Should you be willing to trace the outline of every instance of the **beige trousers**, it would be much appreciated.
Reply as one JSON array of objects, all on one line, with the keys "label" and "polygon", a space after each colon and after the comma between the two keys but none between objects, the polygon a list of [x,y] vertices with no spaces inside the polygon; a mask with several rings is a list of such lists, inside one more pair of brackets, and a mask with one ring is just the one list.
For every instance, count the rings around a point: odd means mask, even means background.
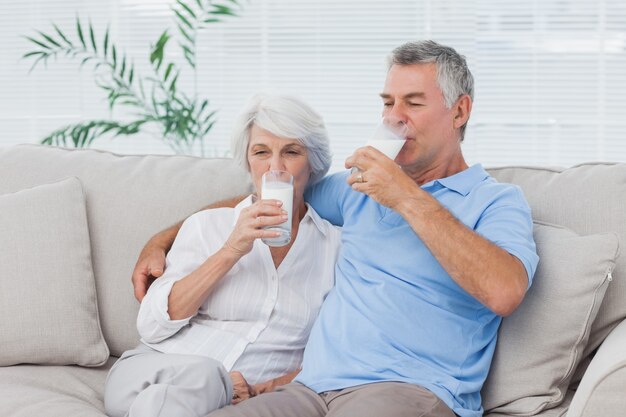
[{"label": "beige trousers", "polygon": [[279,388],[274,392],[260,395],[234,406],[229,406],[210,414],[210,417],[324,417],[442,417],[455,417],[450,408],[431,392],[416,385],[397,382],[380,382],[348,388],[336,391],[331,391],[319,394],[299,383],[292,383]]},{"label": "beige trousers", "polygon": [[125,352],[111,369],[106,381],[104,400],[106,413],[110,417],[201,417],[231,402],[232,394],[232,383],[228,373],[219,361],[202,356],[161,353],[141,343],[137,348]]}]

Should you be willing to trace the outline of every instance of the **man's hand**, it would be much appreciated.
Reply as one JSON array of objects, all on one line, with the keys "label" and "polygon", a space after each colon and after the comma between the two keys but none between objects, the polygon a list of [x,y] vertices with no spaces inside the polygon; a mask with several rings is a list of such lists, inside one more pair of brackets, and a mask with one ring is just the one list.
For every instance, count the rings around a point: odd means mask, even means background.
[{"label": "man's hand", "polygon": [[347,158],[344,165],[349,169],[355,167],[360,171],[352,173],[348,178],[348,184],[356,191],[362,192],[380,204],[393,209],[407,196],[407,193],[418,188],[415,182],[392,160],[376,149],[370,146],[357,149],[354,154]]},{"label": "man's hand", "polygon": [[257,393],[252,386],[250,386],[246,380],[240,372],[236,371],[233,371],[229,373],[231,380],[233,384],[233,393],[232,404],[235,405],[245,400],[257,395]]},{"label": "man's hand", "polygon": [[132,274],[132,280],[135,297],[140,303],[145,296],[149,287],[155,279],[160,277],[163,273],[165,269],[165,264],[166,254],[171,247],[182,224],[181,222],[154,235],[145,245],[140,254]]},{"label": "man's hand", "polygon": [[164,249],[158,246],[148,243],[141,252],[132,274],[132,280],[135,297],[140,303],[145,296],[149,287],[155,279],[162,275],[165,267],[165,258],[166,254]]},{"label": "man's hand", "polygon": [[[145,296],[149,287],[155,279],[160,277],[163,273],[165,269],[165,258],[173,243],[183,223],[182,221],[154,235],[146,244],[141,252],[132,274],[132,280],[135,297],[140,303]],[[233,198],[219,201],[208,206],[205,209],[225,207],[234,207],[246,197],[244,196],[240,196]]]}]

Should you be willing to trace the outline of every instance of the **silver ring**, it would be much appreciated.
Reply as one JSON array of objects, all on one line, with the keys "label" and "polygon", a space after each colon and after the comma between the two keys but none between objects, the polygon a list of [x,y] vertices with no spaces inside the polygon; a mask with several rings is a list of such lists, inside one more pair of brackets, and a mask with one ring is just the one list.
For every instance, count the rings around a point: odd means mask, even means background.
[{"label": "silver ring", "polygon": [[357,176],[357,182],[361,183],[365,182],[364,181],[363,177],[362,172],[359,172]]}]

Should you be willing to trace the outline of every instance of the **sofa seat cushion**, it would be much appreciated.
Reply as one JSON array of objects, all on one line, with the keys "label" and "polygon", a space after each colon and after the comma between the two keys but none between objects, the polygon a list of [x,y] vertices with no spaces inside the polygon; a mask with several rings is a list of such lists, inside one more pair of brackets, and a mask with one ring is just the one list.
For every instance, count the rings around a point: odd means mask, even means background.
[{"label": "sofa seat cushion", "polygon": [[[550,409],[544,410],[535,416],[533,417],[565,417],[572,402],[575,392],[574,390],[568,390],[564,399],[562,403],[555,407]],[[493,413],[484,414],[484,417],[524,417],[516,415],[504,414],[495,412]]]},{"label": "sofa seat cushion", "polygon": [[100,366],[109,358],[109,351],[102,334],[99,319],[95,283],[91,261],[90,243],[83,190],[80,181],[75,178],[68,178],[59,182],[43,185],[9,194],[0,195],[0,327],[0,366],[24,363],[38,364]]},{"label": "sofa seat cushion", "polygon": [[103,402],[103,393],[106,377],[110,368],[117,358],[110,358],[103,366],[96,368],[87,368],[76,366],[52,366],[20,365],[0,368],[0,392],[2,396],[0,403],[0,417],[31,417],[35,416],[58,417],[78,416],[85,417],[106,417]]},{"label": "sofa seat cushion", "polygon": [[568,229],[558,226],[536,223],[534,227],[534,235],[540,259],[533,283],[522,303],[512,315],[503,319],[498,335],[498,341],[489,376],[482,390],[484,408],[488,412],[497,412],[518,416],[534,416],[559,405],[564,399],[574,371],[579,363],[588,340],[591,327],[607,290],[619,251],[619,242],[616,234],[608,233],[580,236]]}]

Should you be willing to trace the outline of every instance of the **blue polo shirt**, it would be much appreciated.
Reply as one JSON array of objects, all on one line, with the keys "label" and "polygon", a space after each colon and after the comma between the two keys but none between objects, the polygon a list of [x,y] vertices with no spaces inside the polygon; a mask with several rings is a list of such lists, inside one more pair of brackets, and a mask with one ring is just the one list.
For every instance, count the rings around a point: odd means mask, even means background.
[{"label": "blue polo shirt", "polygon": [[[455,413],[463,417],[478,417],[482,415],[480,391],[487,376],[494,350],[500,318],[460,287],[447,273],[401,216],[348,186],[346,182],[348,171],[326,177],[306,193],[306,199],[322,217],[342,227],[342,247],[336,267],[336,284],[329,294],[312,329],[304,354],[303,369],[295,380],[318,392],[322,392],[382,381],[400,381],[419,385],[431,391],[446,403]],[[421,188],[428,192],[467,226],[520,259],[526,268],[530,285],[538,260],[533,239],[531,212],[521,190],[516,186],[498,183],[478,164],[457,174],[425,184]]]}]

